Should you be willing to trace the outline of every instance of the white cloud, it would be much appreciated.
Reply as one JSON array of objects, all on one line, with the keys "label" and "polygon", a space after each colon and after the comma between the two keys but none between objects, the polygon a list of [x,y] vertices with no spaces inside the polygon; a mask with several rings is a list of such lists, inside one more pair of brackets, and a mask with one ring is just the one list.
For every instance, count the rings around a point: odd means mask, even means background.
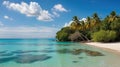
[{"label": "white cloud", "polygon": [[67,8],[66,10],[61,4],[56,4],[55,6],[54,4],[53,10],[59,11],[62,12],[67,12]]},{"label": "white cloud", "polygon": [[17,3],[13,3],[8,1],[4,1],[3,4],[4,6],[5,4],[7,8],[17,11],[19,11],[19,12],[28,16],[34,16],[39,15],[39,12],[43,10],[41,8],[40,5],[37,4],[39,3],[34,2],[30,2],[30,4],[24,3],[26,2],[21,2],[21,4]]},{"label": "white cloud", "polygon": [[70,26],[73,21],[71,21],[69,22],[64,24],[64,27]]},{"label": "white cloud", "polygon": [[48,11],[44,10],[40,13],[42,15],[39,15],[37,19],[39,20],[48,21],[52,21],[53,20],[51,16],[52,16]]},{"label": "white cloud", "polygon": [[13,20],[12,18],[6,15],[5,14],[4,19]]},{"label": "white cloud", "polygon": [[[73,21],[71,21],[69,22],[64,24],[64,27],[70,26]],[[87,22],[87,19],[86,18],[83,18],[79,20],[82,21]]]},{"label": "white cloud", "polygon": [[62,4],[58,4],[54,5],[54,7],[52,8],[52,12],[55,17],[59,17],[60,16],[58,12],[68,12],[68,10],[63,7]]},{"label": "white cloud", "polygon": [[4,17],[5,19],[9,19],[9,17],[5,15]]},{"label": "white cloud", "polygon": [[85,18],[83,18],[79,21],[82,21],[87,22],[87,19]]},{"label": "white cloud", "polygon": [[17,11],[23,14],[24,14],[29,17],[35,17],[39,20],[44,21],[51,21],[52,19],[52,17],[50,13],[46,10],[42,9],[40,5],[36,2],[31,2],[28,4],[24,2],[19,3],[21,4],[17,3],[13,3],[8,1],[4,1],[3,4],[4,5],[8,8],[12,10]]},{"label": "white cloud", "polygon": [[52,10],[52,14],[48,12],[50,11],[42,9],[40,5],[36,2],[30,2],[29,4],[24,2],[19,3],[15,3],[8,1],[4,1],[3,4],[4,5],[8,8],[12,10],[20,12],[22,14],[24,14],[29,17],[35,17],[39,20],[42,21],[52,21],[53,19],[53,18],[61,16],[57,13],[60,12],[67,12],[67,8],[66,10],[61,4],[57,4],[53,6]]},{"label": "white cloud", "polygon": [[53,27],[48,27],[43,26],[39,27],[0,27],[0,38],[50,38],[55,37],[56,32],[60,29],[58,29]]}]

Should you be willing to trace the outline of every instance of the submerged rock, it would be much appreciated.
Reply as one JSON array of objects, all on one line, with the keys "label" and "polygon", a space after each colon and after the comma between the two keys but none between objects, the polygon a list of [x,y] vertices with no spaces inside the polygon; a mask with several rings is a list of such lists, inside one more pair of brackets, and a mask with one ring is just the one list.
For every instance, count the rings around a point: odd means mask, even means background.
[{"label": "submerged rock", "polygon": [[83,59],[85,57],[78,57],[79,59]]},{"label": "submerged rock", "polygon": [[67,53],[75,55],[80,55],[81,53],[85,53],[90,56],[103,56],[105,55],[97,51],[93,51],[84,49],[72,49],[74,50],[66,49],[67,48],[63,49],[57,50],[58,53],[61,53],[66,54]]},{"label": "submerged rock", "polygon": [[74,55],[78,55],[84,51],[81,49],[74,49],[74,51],[73,49],[71,53]]},{"label": "submerged rock", "polygon": [[35,52],[40,52],[37,50],[28,50],[24,51],[22,50],[16,50],[18,51],[13,51],[13,53],[19,53],[17,54],[24,53]]},{"label": "submerged rock", "polygon": [[14,51],[11,53],[20,54],[25,53],[38,52],[42,52],[46,53],[55,52],[55,50],[23,50],[25,51],[21,50],[16,50],[18,51]]},{"label": "submerged rock", "polygon": [[55,50],[42,50],[41,52],[47,53],[56,52]]},{"label": "submerged rock", "polygon": [[12,56],[14,54],[12,53],[0,53],[0,56]]},{"label": "submerged rock", "polygon": [[96,51],[86,50],[85,49],[85,53],[90,56],[103,56],[105,55],[101,53]]},{"label": "submerged rock", "polygon": [[17,57],[8,57],[6,58],[0,58],[0,63],[3,63],[11,61],[15,59]]},{"label": "submerged rock", "polygon": [[79,61],[73,61],[73,63],[77,63]]},{"label": "submerged rock", "polygon": [[100,53],[102,52],[88,50],[84,49],[75,49],[73,50],[72,51],[73,56],[74,55],[78,55],[83,52],[84,53],[85,53],[90,56],[104,56],[104,54]]},{"label": "submerged rock", "polygon": [[13,60],[17,63],[32,63],[38,61],[44,61],[51,58],[51,56],[43,55],[37,55],[28,54],[24,55],[20,55],[16,58]]},{"label": "submerged rock", "polygon": [[17,63],[32,63],[38,61],[44,61],[51,58],[51,56],[47,56],[46,54],[40,55],[34,55],[30,54],[27,54],[23,55],[18,55],[13,57],[1,58],[0,59],[0,63],[3,63],[11,61],[15,61]]},{"label": "submerged rock", "polygon": [[63,54],[67,53],[71,53],[71,50],[64,48],[66,49],[61,49],[56,51],[59,53],[63,53]]}]

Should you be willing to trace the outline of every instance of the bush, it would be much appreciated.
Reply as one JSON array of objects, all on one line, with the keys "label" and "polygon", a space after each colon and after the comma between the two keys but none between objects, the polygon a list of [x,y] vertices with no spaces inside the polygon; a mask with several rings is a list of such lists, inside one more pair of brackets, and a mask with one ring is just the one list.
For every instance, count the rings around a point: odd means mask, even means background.
[{"label": "bush", "polygon": [[120,19],[117,20],[113,22],[112,22],[110,26],[112,30],[119,31],[120,31]]},{"label": "bush", "polygon": [[65,32],[62,32],[58,34],[58,40],[61,41],[68,41],[68,38],[69,34]]},{"label": "bush", "polygon": [[74,33],[75,32],[68,27],[65,27],[63,28],[59,31],[56,33],[56,37],[58,41],[69,41],[69,38],[68,38],[70,34]]},{"label": "bush", "polygon": [[111,26],[111,29],[117,32],[117,37],[116,41],[120,41],[120,19],[117,20],[111,23],[110,28]]},{"label": "bush", "polygon": [[102,30],[97,32],[96,32],[92,34],[92,40],[98,42],[110,42],[115,40],[117,36],[116,37],[116,32],[115,31],[111,31],[107,30],[108,31]]}]

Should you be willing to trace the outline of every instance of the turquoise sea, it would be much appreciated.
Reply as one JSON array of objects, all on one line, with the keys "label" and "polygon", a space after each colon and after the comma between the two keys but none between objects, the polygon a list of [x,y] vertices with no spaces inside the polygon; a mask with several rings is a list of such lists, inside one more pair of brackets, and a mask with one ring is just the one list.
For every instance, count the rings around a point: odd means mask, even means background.
[{"label": "turquoise sea", "polygon": [[70,42],[56,42],[55,39],[0,39],[0,67],[120,67],[120,55],[118,55],[114,53],[110,52],[94,47],[83,44]]}]

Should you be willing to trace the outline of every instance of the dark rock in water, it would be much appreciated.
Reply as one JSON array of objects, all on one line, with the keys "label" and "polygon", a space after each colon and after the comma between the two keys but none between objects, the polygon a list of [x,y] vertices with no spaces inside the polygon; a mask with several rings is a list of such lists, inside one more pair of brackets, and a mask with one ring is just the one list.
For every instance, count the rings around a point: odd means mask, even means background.
[{"label": "dark rock in water", "polygon": [[28,52],[41,52],[38,50],[27,50],[29,51],[25,51]]},{"label": "dark rock in water", "polygon": [[18,55],[17,59],[16,57],[14,61],[18,63],[32,63],[38,61],[44,61],[51,58],[51,56],[43,55],[37,55],[28,54],[24,55]]},{"label": "dark rock in water", "polygon": [[0,56],[12,56],[14,54],[12,53],[0,53]]},{"label": "dark rock in water", "polygon": [[83,52],[90,56],[103,56],[105,55],[97,51],[93,51],[84,49],[75,49],[70,52],[74,55],[78,55]]},{"label": "dark rock in water", "polygon": [[78,55],[84,51],[81,49],[74,49],[72,52],[73,55]]},{"label": "dark rock in water", "polygon": [[105,55],[101,53],[96,51],[86,50],[85,49],[85,53],[90,56],[103,56]]},{"label": "dark rock in water", "polygon": [[71,50],[67,49],[61,49],[56,51],[59,53],[63,53],[63,54],[67,53],[71,53]]},{"label": "dark rock in water", "polygon": [[73,63],[77,63],[79,61],[73,61]]},{"label": "dark rock in water", "polygon": [[22,50],[19,50],[11,52],[14,53],[20,54],[24,53],[37,52],[45,52],[46,53],[55,52],[55,50],[30,50],[26,51],[28,50],[24,51]]},{"label": "dark rock in water", "polygon": [[83,59],[85,57],[78,57],[79,59]]},{"label": "dark rock in water", "polygon": [[54,50],[42,50],[41,52],[49,53],[54,52],[56,51]]},{"label": "dark rock in water", "polygon": [[35,52],[41,52],[37,50],[25,50],[27,51],[20,50],[16,50],[18,51],[13,51],[13,53],[20,53],[18,54],[23,53]]},{"label": "dark rock in water", "polygon": [[15,61],[17,63],[32,63],[38,61],[44,61],[51,58],[51,56],[48,56],[44,54],[45,55],[34,55],[30,54],[27,54],[23,55],[18,55],[13,57],[1,58],[0,59],[0,63],[3,63],[11,61]]},{"label": "dark rock in water", "polygon": [[0,58],[0,63],[3,63],[11,61],[15,59],[17,57],[8,57],[6,58]]},{"label": "dark rock in water", "polygon": [[28,51],[16,50],[16,51],[11,52],[13,53],[27,53]]},{"label": "dark rock in water", "polygon": [[[102,52],[88,50],[84,49],[75,49],[71,50],[66,48],[65,49],[55,50],[59,53],[66,54],[67,53],[75,55],[79,55],[81,53],[85,53],[90,56],[104,56],[104,54],[100,53]],[[82,60],[82,57],[81,58]]]}]

